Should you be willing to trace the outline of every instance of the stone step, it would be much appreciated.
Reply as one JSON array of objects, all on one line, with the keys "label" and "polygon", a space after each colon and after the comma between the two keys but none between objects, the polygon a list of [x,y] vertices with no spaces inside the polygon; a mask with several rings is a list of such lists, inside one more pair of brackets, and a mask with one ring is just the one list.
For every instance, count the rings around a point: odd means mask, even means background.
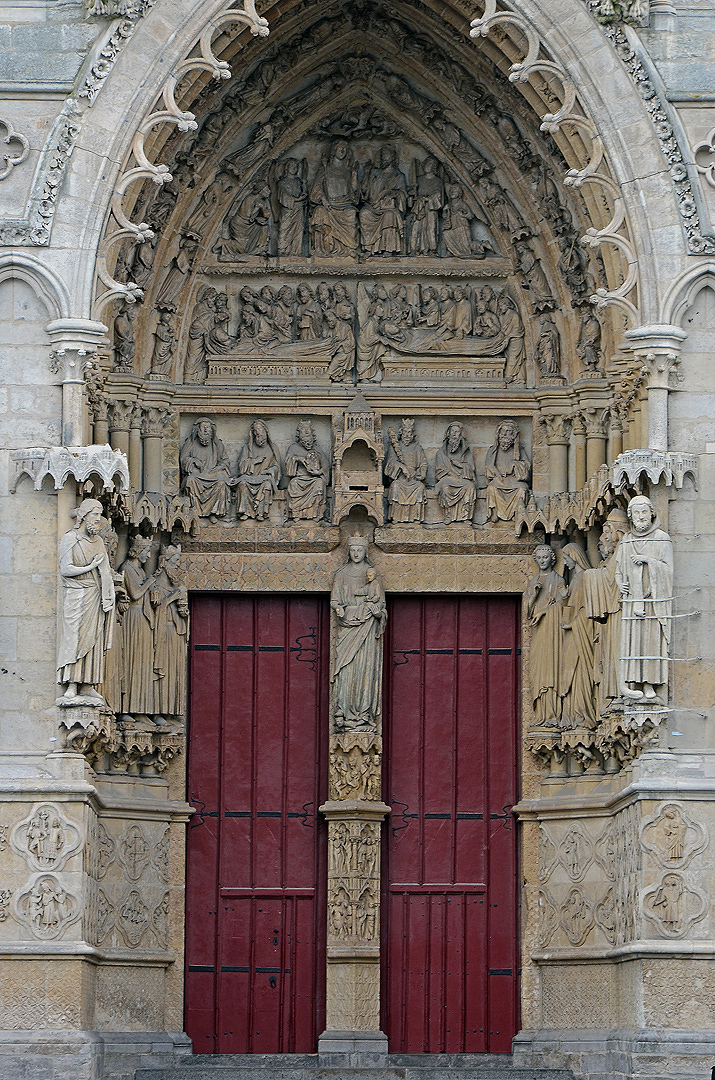
[{"label": "stone step", "polygon": [[135,1080],[574,1080],[570,1070],[515,1067],[510,1055],[392,1055],[386,1068],[369,1068],[319,1067],[316,1055],[193,1055],[170,1067],[147,1067],[136,1070]]}]

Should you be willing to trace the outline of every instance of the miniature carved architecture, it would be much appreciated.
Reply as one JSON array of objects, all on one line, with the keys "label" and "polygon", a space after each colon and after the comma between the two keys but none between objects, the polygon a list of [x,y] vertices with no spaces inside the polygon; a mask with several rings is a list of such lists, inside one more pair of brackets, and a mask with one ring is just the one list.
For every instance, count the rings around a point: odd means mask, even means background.
[{"label": "miniature carved architecture", "polygon": [[477,1076],[487,1054],[507,1055],[502,1071],[558,1069],[581,1080],[709,1076],[715,1023],[714,617],[710,560],[715,547],[712,331],[715,320],[715,14],[704,0],[280,0],[125,0],[0,0],[0,319],[0,654],[0,1077],[16,1080],[71,1074],[75,1080],[169,1079],[186,1055],[245,1055],[270,1075],[298,1055],[307,1080],[322,1068],[394,1071],[414,1052],[428,1075],[462,1064]]}]

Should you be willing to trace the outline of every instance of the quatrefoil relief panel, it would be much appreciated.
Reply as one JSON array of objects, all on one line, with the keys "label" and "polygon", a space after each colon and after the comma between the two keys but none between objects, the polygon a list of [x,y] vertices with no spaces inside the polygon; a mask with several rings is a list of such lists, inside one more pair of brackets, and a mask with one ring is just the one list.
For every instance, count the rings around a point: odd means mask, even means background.
[{"label": "quatrefoil relief panel", "polygon": [[10,121],[4,118],[0,118],[0,130],[4,129],[6,133],[5,137],[0,140],[0,182],[8,177],[13,168],[25,161],[29,152],[29,142],[25,136],[15,131]]},{"label": "quatrefoil relief panel", "polygon": [[693,147],[694,161],[697,171],[701,174],[705,176],[707,182],[711,187],[715,188],[715,127],[703,141]]}]

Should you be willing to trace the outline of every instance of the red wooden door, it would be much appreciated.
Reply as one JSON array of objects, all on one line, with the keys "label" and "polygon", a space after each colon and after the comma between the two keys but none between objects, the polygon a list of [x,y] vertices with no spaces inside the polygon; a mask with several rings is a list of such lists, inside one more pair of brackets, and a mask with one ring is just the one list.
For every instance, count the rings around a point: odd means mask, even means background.
[{"label": "red wooden door", "polygon": [[186,990],[186,1029],[197,1053],[243,1053],[314,1052],[324,1023],[325,937],[325,831],[318,820],[325,774],[327,667],[326,602],[313,596],[198,596],[192,604],[188,799],[198,810],[189,826],[187,849]]},{"label": "red wooden door", "polygon": [[460,1053],[509,1052],[517,1026],[517,848],[514,822],[508,810],[517,801],[519,668],[519,607],[516,598],[444,597],[426,599],[397,596],[391,603],[385,678],[385,719],[384,800],[394,808],[386,823],[387,848],[383,873],[383,1021],[391,1052]]}]

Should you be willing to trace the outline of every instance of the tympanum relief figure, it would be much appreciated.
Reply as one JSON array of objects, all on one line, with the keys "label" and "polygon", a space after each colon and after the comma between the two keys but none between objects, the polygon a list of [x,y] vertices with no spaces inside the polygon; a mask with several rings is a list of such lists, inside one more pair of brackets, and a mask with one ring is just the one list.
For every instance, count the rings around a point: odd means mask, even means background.
[{"label": "tympanum relief figure", "polygon": [[405,178],[399,168],[396,149],[387,143],[379,149],[375,162],[368,162],[365,168],[362,183],[362,195],[364,203],[359,213],[361,243],[365,252],[372,255],[401,254],[405,251],[405,216],[407,205],[407,186]]},{"label": "tympanum relief figure", "polygon": [[410,241],[410,252],[415,255],[436,255],[439,244],[439,212],[444,206],[444,183],[440,175],[439,164],[434,157],[429,156],[424,162],[421,172],[417,174],[415,186],[410,196],[410,206],[413,218]]},{"label": "tympanum relief figure", "polygon": [[508,521],[514,518],[518,506],[525,503],[528,495],[531,472],[531,463],[519,440],[519,431],[515,422],[511,420],[502,422],[496,429],[494,442],[487,452],[485,469],[487,485],[486,496],[486,506],[489,521],[501,520]]},{"label": "tympanum relief figure", "polygon": [[331,593],[331,608],[334,613],[336,634],[331,669],[331,727],[334,732],[355,731],[371,731],[379,734],[381,730],[383,637],[387,616],[384,592],[379,576],[368,560],[368,541],[362,536],[351,536],[348,541],[348,561],[336,572]]},{"label": "tympanum relief figure", "polygon": [[668,535],[658,527],[657,516],[650,500],[644,496],[637,496],[630,501],[627,510],[630,528],[620,541],[616,554],[615,580],[621,595],[622,607],[620,667],[621,693],[626,700],[642,700],[647,703],[658,701],[664,705],[668,684],[668,668],[673,588],[673,559],[672,544]]},{"label": "tympanum relief figure", "polygon": [[201,517],[209,517],[213,522],[227,516],[231,495],[231,477],[229,461],[223,442],[217,438],[215,423],[208,417],[202,417],[195,421],[191,433],[183,444],[180,454],[181,492],[189,497],[193,507]]},{"label": "tympanum relief figure", "polygon": [[279,457],[274,448],[267,425],[261,419],[252,421],[247,441],[241,449],[238,459],[238,476],[235,482],[237,489],[237,511],[239,519],[253,519],[263,522],[267,517],[279,484],[281,469]]},{"label": "tympanum relief figure", "polygon": [[389,520],[396,523],[423,522],[426,497],[425,479],[427,472],[427,460],[423,449],[416,439],[414,420],[404,419],[397,433],[392,429],[388,429],[389,440],[384,468],[385,475],[391,480],[387,495]]},{"label": "tympanum relief figure", "polygon": [[278,255],[294,256],[303,254],[303,237],[306,219],[307,195],[305,182],[307,166],[306,160],[299,161],[295,158],[287,158],[278,169],[275,197],[276,211],[275,215],[278,221]]},{"label": "tympanum relief figure", "polygon": [[100,533],[104,521],[101,504],[95,499],[85,499],[72,514],[76,520],[76,526],[60,539],[58,555],[58,569],[62,586],[59,613],[57,668],[57,682],[66,687],[62,700],[62,704],[85,703],[102,706],[105,702],[96,689],[103,682],[105,653],[111,646],[114,621],[115,592],[113,576],[106,549]]},{"label": "tympanum relief figure", "polygon": [[312,208],[310,218],[311,251],[318,256],[354,256],[357,252],[357,206],[360,197],[359,168],[346,141],[340,140],[331,145],[310,189],[310,203]]},{"label": "tympanum relief figure", "polygon": [[316,436],[312,421],[303,420],[297,425],[295,442],[291,444],[286,454],[284,465],[285,473],[290,478],[287,489],[287,511],[289,520],[319,520],[324,517],[326,506],[327,486],[329,478],[330,466],[328,459],[316,445]]},{"label": "tympanum relief figure", "polygon": [[436,478],[435,491],[439,504],[443,510],[445,523],[462,522],[471,522],[477,497],[476,473],[473,453],[464,427],[459,421],[453,421],[447,426],[442,445],[435,456],[435,474]]}]

